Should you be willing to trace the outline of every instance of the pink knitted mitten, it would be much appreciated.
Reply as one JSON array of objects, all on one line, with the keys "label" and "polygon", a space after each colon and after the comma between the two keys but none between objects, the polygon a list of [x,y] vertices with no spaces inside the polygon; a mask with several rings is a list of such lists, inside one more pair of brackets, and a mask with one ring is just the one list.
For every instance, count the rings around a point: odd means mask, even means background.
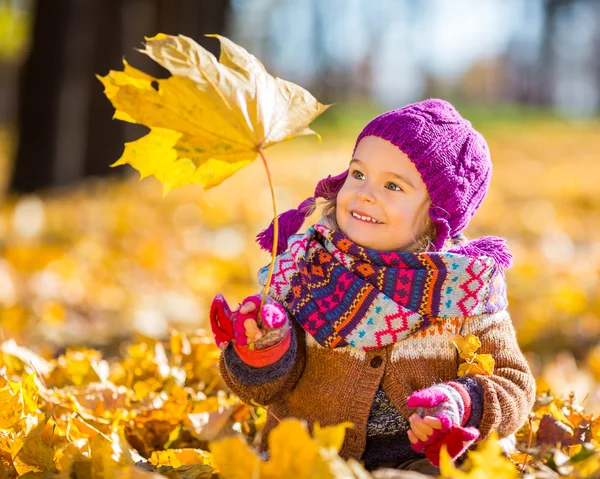
[{"label": "pink knitted mitten", "polygon": [[479,436],[479,431],[472,427],[463,427],[465,420],[465,406],[460,394],[451,386],[442,383],[413,393],[408,399],[407,403],[408,407],[415,408],[421,417],[429,416],[436,417],[441,421],[442,425],[441,429],[434,429],[432,435],[425,441],[420,440],[411,446],[416,452],[424,452],[429,461],[435,466],[439,467],[439,455],[442,445],[446,445],[449,453],[453,460],[460,456]]},{"label": "pink knitted mitten", "polygon": [[465,428],[460,426],[452,426],[448,432],[436,442],[425,449],[425,454],[427,458],[434,466],[439,467],[441,446],[446,445],[448,453],[453,461],[462,455],[479,437],[480,433],[476,428],[472,427]]},{"label": "pink knitted mitten", "polygon": [[[248,346],[248,344],[244,322],[248,319],[258,320],[258,310],[261,300],[260,295],[249,296],[242,301],[242,305],[248,302],[252,302],[255,306],[254,310],[248,313],[239,313],[240,306],[233,312],[222,294],[218,294],[213,300],[210,310],[210,319],[213,336],[218,347],[222,350],[226,348],[230,341],[234,340],[235,343],[241,346]],[[262,321],[267,328],[275,330],[281,328],[287,323],[288,319],[285,311],[282,306],[267,297],[267,302],[263,305],[261,317]]]}]

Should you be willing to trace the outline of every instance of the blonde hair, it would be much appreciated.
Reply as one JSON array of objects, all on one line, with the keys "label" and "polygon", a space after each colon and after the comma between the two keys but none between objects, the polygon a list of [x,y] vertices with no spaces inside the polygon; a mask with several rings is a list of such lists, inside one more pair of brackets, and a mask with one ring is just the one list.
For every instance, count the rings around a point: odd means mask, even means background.
[{"label": "blonde hair", "polygon": [[[431,251],[433,248],[433,244],[436,234],[436,228],[428,213],[431,205],[431,200],[428,194],[416,210],[412,224],[414,231],[420,231],[416,238],[413,234],[413,241],[408,245],[398,249],[397,252],[410,252],[414,253]],[[336,219],[336,197],[324,200],[323,205],[322,219],[327,226],[337,231],[341,231]]]}]

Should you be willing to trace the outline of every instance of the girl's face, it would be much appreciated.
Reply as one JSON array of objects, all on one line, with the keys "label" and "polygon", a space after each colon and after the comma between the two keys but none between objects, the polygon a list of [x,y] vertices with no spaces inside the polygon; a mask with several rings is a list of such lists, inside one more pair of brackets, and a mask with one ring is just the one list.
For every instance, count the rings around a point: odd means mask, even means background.
[{"label": "girl's face", "polygon": [[[424,227],[415,217],[416,212],[428,196],[426,188],[417,169],[407,156],[398,148],[385,140],[374,136],[367,136],[360,141],[349,166],[349,172],[344,184],[338,193],[336,203],[336,220],[341,231],[354,242],[365,248],[381,251],[396,251],[413,243]],[[368,217],[377,221],[359,219],[355,214]]]}]

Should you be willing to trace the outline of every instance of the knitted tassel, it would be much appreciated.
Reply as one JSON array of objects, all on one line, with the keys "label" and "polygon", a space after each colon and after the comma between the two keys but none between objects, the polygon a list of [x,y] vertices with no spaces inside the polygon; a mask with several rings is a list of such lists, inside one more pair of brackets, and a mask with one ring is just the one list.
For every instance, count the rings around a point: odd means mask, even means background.
[{"label": "knitted tassel", "polygon": [[[303,201],[298,208],[289,210],[283,213],[278,216],[278,242],[276,256],[286,251],[288,239],[300,229],[306,218],[314,211],[315,205],[315,199],[311,197]],[[272,221],[268,228],[259,233],[256,238],[261,248],[268,252],[272,251],[274,236],[274,221]]]},{"label": "knitted tassel", "polygon": [[505,269],[511,267],[513,257],[503,239],[495,236],[485,236],[478,239],[469,241],[466,245],[462,245],[448,251],[451,252],[471,256],[487,256],[494,259],[498,265]]}]

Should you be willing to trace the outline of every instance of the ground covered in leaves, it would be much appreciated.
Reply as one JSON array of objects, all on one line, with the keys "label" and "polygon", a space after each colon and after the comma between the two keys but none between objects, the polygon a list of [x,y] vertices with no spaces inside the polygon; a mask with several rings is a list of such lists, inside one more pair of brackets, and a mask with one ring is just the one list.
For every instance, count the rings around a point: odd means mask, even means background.
[{"label": "ground covered in leaves", "polygon": [[[298,421],[282,421],[270,463],[261,463],[249,447],[264,423],[266,411],[246,406],[228,393],[216,370],[218,352],[207,330],[207,310],[213,296],[220,291],[233,303],[256,291],[255,271],[270,261],[252,239],[271,219],[270,193],[260,163],[254,163],[206,194],[193,186],[175,190],[163,200],[161,188],[154,180],[92,181],[77,188],[5,200],[0,210],[0,324],[2,328],[0,395],[0,461],[0,476],[51,477],[371,477],[358,463],[342,461],[337,455],[344,427],[322,428],[311,438]],[[520,340],[538,380],[539,398],[528,422],[518,436],[518,452],[503,460],[494,442],[485,443],[463,468],[465,477],[579,477],[600,476],[599,420],[600,408],[600,350],[596,345],[600,332],[600,228],[598,223],[600,171],[595,153],[600,150],[598,123],[496,122],[477,124],[489,140],[494,162],[492,188],[467,235],[495,234],[506,237],[515,255],[515,266],[507,273],[510,309]],[[323,145],[307,139],[268,151],[280,211],[296,206],[313,191],[317,179],[344,171],[352,148],[352,137],[335,137],[323,131]],[[441,472],[448,477],[464,477],[447,463]],[[379,471],[377,477],[392,477],[389,471]]]}]

